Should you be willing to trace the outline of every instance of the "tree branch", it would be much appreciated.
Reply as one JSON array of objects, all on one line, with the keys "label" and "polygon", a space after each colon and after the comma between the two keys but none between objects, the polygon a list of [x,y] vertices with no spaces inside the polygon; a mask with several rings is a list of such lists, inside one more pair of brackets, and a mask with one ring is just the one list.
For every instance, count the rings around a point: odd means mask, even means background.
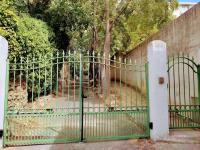
[{"label": "tree branch", "polygon": [[[110,20],[110,31],[111,31],[114,25],[122,14],[126,11],[131,1],[132,0],[128,0],[125,5],[126,6],[122,7],[122,9],[119,9],[121,10],[117,13],[118,15],[112,20]],[[122,1],[121,3],[123,3]]]}]

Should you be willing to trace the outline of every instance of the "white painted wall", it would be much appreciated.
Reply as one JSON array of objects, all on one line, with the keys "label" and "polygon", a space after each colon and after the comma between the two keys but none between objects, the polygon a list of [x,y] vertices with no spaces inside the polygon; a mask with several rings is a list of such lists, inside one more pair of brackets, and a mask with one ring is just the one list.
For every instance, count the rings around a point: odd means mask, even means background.
[{"label": "white painted wall", "polygon": [[4,112],[4,108],[5,92],[5,88],[6,72],[6,61],[8,54],[8,43],[6,39],[4,37],[0,36],[0,130],[3,130],[3,122]]},{"label": "white painted wall", "polygon": [[[167,56],[166,43],[162,41],[158,40],[154,41],[153,41],[148,44],[147,53],[148,60],[149,66],[149,96],[150,116],[150,120],[153,124],[153,129],[150,130],[150,133],[151,139],[156,140],[161,140],[167,138],[169,131],[168,110],[168,92],[167,85],[168,81],[167,72]],[[164,82],[163,84],[159,84],[159,77],[163,77],[164,78]]]}]

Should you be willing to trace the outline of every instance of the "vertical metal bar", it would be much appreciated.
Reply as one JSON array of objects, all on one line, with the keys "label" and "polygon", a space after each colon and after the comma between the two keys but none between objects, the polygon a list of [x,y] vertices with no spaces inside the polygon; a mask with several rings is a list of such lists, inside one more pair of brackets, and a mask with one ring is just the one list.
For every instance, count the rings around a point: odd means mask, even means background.
[{"label": "vertical metal bar", "polygon": [[59,78],[58,73],[58,65],[59,61],[58,63],[59,53],[57,52],[56,65],[56,98],[58,95],[58,76]]},{"label": "vertical metal bar", "polygon": [[197,68],[197,72],[198,86],[198,101],[199,105],[198,103],[199,107],[200,110],[200,64],[198,64]]},{"label": "vertical metal bar", "polygon": [[[175,88],[176,86],[175,86],[175,82],[177,81],[175,80],[175,66],[174,65],[175,65],[175,59],[173,54],[173,89],[174,90],[173,93],[174,95],[173,95],[174,99],[173,100],[174,101],[174,104],[173,105],[174,105],[174,110],[173,111],[176,111],[176,89]],[[173,126],[176,125],[176,120],[178,120],[176,118],[175,119],[173,119]],[[175,117],[176,117],[176,116]]]},{"label": "vertical metal bar", "polygon": [[125,104],[126,102],[125,106],[126,112],[127,110],[127,102],[128,104],[127,97],[128,93],[127,92],[128,88],[127,90],[127,61],[125,57],[124,63],[125,67],[124,66],[125,76],[125,94],[126,100]]},{"label": "vertical metal bar", "polygon": [[[114,56],[114,96],[115,94],[114,98],[114,102],[115,100],[114,105],[114,112],[116,112],[116,93],[117,95],[116,87],[117,73],[117,63],[116,56]],[[116,131],[116,127],[114,122],[113,126],[114,130],[113,128],[113,133],[110,133],[114,135],[115,135]],[[113,117],[116,117],[116,114],[114,113],[113,112],[111,116]],[[111,103],[111,109],[113,106],[112,105],[114,104]]]},{"label": "vertical metal bar", "polygon": [[[98,111],[97,116],[99,123],[100,121],[100,113],[99,115],[100,109],[100,98],[101,96],[100,95],[101,89],[102,91],[101,86],[101,81],[102,83],[101,76],[101,70],[102,72],[101,68],[102,70],[101,66],[101,62],[100,53],[98,53],[98,67],[99,71],[98,80],[98,93],[99,97],[98,106]],[[97,122],[97,130],[96,128],[97,135],[95,136],[98,136],[100,132],[98,128],[99,128],[99,124]]]},{"label": "vertical metal bar", "polygon": [[14,59],[14,82],[13,87],[14,85],[14,90],[15,92],[16,82],[16,63],[17,65],[16,60],[16,56]]},{"label": "vertical metal bar", "polygon": [[71,53],[69,50],[68,56],[69,54],[68,58],[69,56],[68,63],[68,113],[70,110],[70,84],[71,78],[70,80],[71,76]]},{"label": "vertical metal bar", "polygon": [[170,83],[171,83],[170,80],[170,72],[169,68],[170,70],[169,62],[170,60],[168,56],[168,85],[169,99],[169,107],[171,110],[171,99],[170,86],[171,88]]},{"label": "vertical metal bar", "polygon": [[45,73],[44,88],[44,96],[46,96],[46,87],[47,83],[46,85],[47,80],[46,77],[47,79],[47,74],[46,67],[47,63],[46,65],[47,57],[45,54],[44,59],[44,68],[45,70],[44,69]]},{"label": "vertical metal bar", "polygon": [[[52,53],[50,58],[51,64],[51,69],[50,82],[51,82],[50,87],[50,91],[51,99],[52,101],[52,97],[53,83],[53,55]],[[39,86],[40,86],[40,85],[39,84]]]},{"label": "vertical metal bar", "polygon": [[121,95],[122,91],[121,93],[122,87],[122,59],[123,58],[119,57],[120,69],[119,67],[120,71],[120,100],[119,98],[120,102],[120,111],[122,111],[122,98],[121,100],[122,94]]},{"label": "vertical metal bar", "polygon": [[[107,102],[109,94],[108,96],[108,93],[110,93],[105,90],[110,90],[110,84],[108,88],[108,89],[103,88],[104,96],[103,95],[104,102],[105,103],[101,106],[105,108],[102,109],[105,109],[106,105],[105,105]],[[107,73],[106,73],[108,70],[108,63],[107,65],[108,60],[105,60],[108,58],[104,55],[106,54],[104,53],[103,57],[104,71],[106,77],[107,75]],[[100,128],[102,127],[104,129],[102,133],[104,136],[106,129],[104,125],[104,122]],[[104,120],[104,118],[106,114],[102,114],[101,119],[102,120]],[[100,135],[101,137],[101,134]]]},{"label": "vertical metal bar", "polygon": [[82,84],[82,76],[83,78],[82,69],[83,65],[82,64],[82,52],[81,50],[80,57],[80,73],[79,71],[80,75],[79,74],[80,78],[80,82],[79,85],[80,83],[79,92],[79,105],[80,113],[79,111],[80,115],[80,141],[83,141],[83,137],[84,139],[83,134],[83,106],[84,108],[83,103],[83,91],[82,87],[83,89]]},{"label": "vertical metal bar", "polygon": [[[195,72],[193,71],[193,94],[194,94],[194,104],[196,106],[196,104],[197,102],[196,102],[196,91],[195,91],[195,87],[197,87],[195,86]],[[193,64],[192,67],[195,68],[196,66],[194,65],[194,63]],[[192,60],[194,62],[194,57],[192,57]],[[199,71],[197,70],[197,71]],[[198,72],[197,73],[198,73]]]},{"label": "vertical metal bar", "polygon": [[35,80],[34,82],[35,78],[35,72],[34,74],[35,65],[35,57],[33,57],[32,68],[33,66],[32,71],[33,71],[32,74],[32,98],[31,96],[32,100],[32,104],[33,103],[34,95],[34,84]]},{"label": "vertical metal bar", "polygon": [[185,65],[184,59],[185,60],[184,52],[182,56],[183,60],[183,86],[184,92],[183,90],[184,94],[184,106],[186,110],[186,99],[185,86],[185,66],[184,68]]},{"label": "vertical metal bar", "polygon": [[62,68],[63,66],[62,73],[62,78],[63,76],[62,81],[62,97],[64,97],[64,89],[65,77],[65,73],[64,75],[65,71],[64,73],[65,69],[65,61],[64,63],[65,54],[63,50],[62,63]]},{"label": "vertical metal bar", "polygon": [[135,81],[136,82],[135,85],[135,90],[136,104],[135,104],[137,111],[138,109],[138,92],[139,94],[138,89],[138,77],[137,72],[138,74],[138,67],[137,62],[135,59],[134,67]]},{"label": "vertical metal bar", "polygon": [[41,79],[40,75],[41,77],[40,73],[40,69],[41,65],[40,64],[42,63],[41,58],[41,54],[39,57],[39,61],[38,68],[39,76],[38,89],[38,101],[40,97],[40,79],[41,81],[40,77]]},{"label": "vertical metal bar", "polygon": [[[92,56],[93,64],[93,76],[92,74],[93,80],[93,96],[95,97],[95,91],[94,93],[95,89],[95,84],[96,80],[95,73],[95,54],[93,50],[93,58]],[[94,118],[96,117],[93,116],[93,122],[92,127],[93,125],[92,132],[93,132],[92,136],[94,136],[95,128],[94,129],[95,125],[95,119]],[[95,112],[95,106],[93,103],[93,112]],[[93,99],[95,100],[95,98]]]},{"label": "vertical metal bar", "polygon": [[[114,97],[115,101],[114,106],[114,110],[116,110],[116,79],[117,81],[116,76],[117,64],[116,60],[116,56],[114,56],[114,69],[115,67],[114,72],[115,70],[114,74],[115,78],[114,76],[115,83],[114,84],[115,91],[114,89],[115,93],[115,99]],[[112,104],[111,103],[111,105],[112,105]]]},{"label": "vertical metal bar", "polygon": [[22,64],[23,66],[22,61],[22,56],[20,59],[20,99],[22,96],[22,68],[23,70]]},{"label": "vertical metal bar", "polygon": [[181,91],[180,87],[181,89],[180,85],[181,87],[180,82],[180,57],[178,52],[178,85],[179,89],[178,87],[179,91],[179,108],[181,111],[181,105],[182,107],[181,102]]},{"label": "vertical metal bar", "polygon": [[[178,108],[180,112],[181,110],[181,99],[180,86],[180,63],[179,58],[180,60],[179,52],[178,55],[178,91],[179,95],[178,93],[179,104],[177,101],[179,108]],[[178,126],[180,126],[180,121],[182,120],[178,119]]]},{"label": "vertical metal bar", "polygon": [[[105,106],[107,98],[108,95],[105,93],[109,93],[105,91],[109,89],[105,89],[103,88],[103,97],[104,103],[103,101],[103,106],[105,109]],[[106,64],[107,66],[106,61],[105,53],[104,52],[103,57],[102,63],[103,61],[103,67],[105,75],[107,75],[106,72],[107,68]],[[103,87],[103,85],[101,86]]]},{"label": "vertical metal bar", "polygon": [[[73,55],[74,59],[74,62],[73,60],[74,66],[74,72],[73,70],[74,76],[74,96],[73,107],[74,109],[73,110],[75,113],[75,106],[76,108],[75,104],[76,96],[75,97],[76,91],[76,59],[75,58],[76,52],[75,50]],[[81,69],[82,69],[82,68],[81,67]],[[79,84],[79,86],[80,86],[80,85]]]},{"label": "vertical metal bar", "polygon": [[173,73],[174,87],[174,100],[175,110],[176,108],[176,86],[175,82],[176,84],[176,80],[175,77],[176,79],[175,74],[175,65],[174,67],[175,63],[175,59],[173,55]]},{"label": "vertical metal bar", "polygon": [[3,137],[3,147],[5,147],[8,139],[6,138],[10,138],[7,136],[7,133],[9,126],[7,123],[8,123],[7,119],[8,103],[8,99],[9,83],[9,79],[10,73],[9,75],[10,66],[9,59],[7,59],[6,64],[6,73],[5,88],[5,92],[4,107],[4,117],[3,124],[4,128]]},{"label": "vertical metal bar", "polygon": [[[23,65],[22,60],[23,62],[22,57],[20,57],[20,100],[22,97],[22,87],[23,89],[22,84],[22,75]],[[21,135],[19,135],[18,139],[20,142],[21,136]],[[22,129],[23,128],[19,129],[22,130]]]},{"label": "vertical metal bar", "polygon": [[[134,84],[134,75],[133,72],[134,74],[133,69],[132,59],[130,59],[130,74],[133,75],[133,86]],[[132,107],[133,103],[132,105],[133,101],[132,103],[133,99],[133,88],[131,86],[131,97],[130,108],[132,111]]]},{"label": "vertical metal bar", "polygon": [[[191,93],[190,93],[190,70],[189,70],[190,68],[189,68],[189,65],[188,65],[188,85],[189,85],[189,99],[188,100],[189,101],[189,105],[190,105],[189,107],[191,106],[190,100],[191,100]],[[189,54],[187,56],[188,57],[188,64],[190,64],[190,60],[189,60]],[[190,108],[189,109],[190,109]]]},{"label": "vertical metal bar", "polygon": [[28,83],[29,77],[28,79],[29,67],[29,61],[27,56],[26,67],[26,97],[28,100]]},{"label": "vertical metal bar", "polygon": [[98,107],[98,112],[100,112],[100,95],[101,89],[100,91],[101,81],[101,77],[100,79],[101,75],[101,66],[100,53],[98,53],[98,63],[99,67],[98,65],[99,72],[98,79],[98,94],[99,98]]},{"label": "vertical metal bar", "polygon": [[[141,57],[139,69],[138,71],[140,72],[140,84],[139,82],[140,86],[139,85],[140,88],[140,106],[143,106],[142,101],[142,92],[141,94],[142,90],[142,57]],[[144,65],[144,67],[145,67],[145,66]]]},{"label": "vertical metal bar", "polygon": [[[88,88],[87,93],[88,98],[90,95],[90,57],[89,50],[87,54],[89,55],[87,55],[88,59],[86,64],[88,65],[86,65],[88,70],[87,74],[88,76],[87,75],[88,80],[87,85],[88,83],[88,87],[86,88]],[[90,110],[90,105],[88,100],[88,113]]]},{"label": "vertical metal bar", "polygon": [[112,84],[111,77],[111,72],[110,74],[111,68],[111,57],[109,53],[109,61],[108,59],[109,63],[108,65],[109,71],[109,78],[110,82],[109,93],[108,91],[109,95],[108,101],[109,100],[107,103],[109,106],[111,103],[111,95],[110,97],[111,93],[111,89],[112,85],[110,84]]},{"label": "vertical metal bar", "polygon": [[[112,84],[111,77],[111,71],[110,73],[111,69],[111,57],[109,53],[109,61],[108,59],[109,63],[109,77],[110,83],[109,87],[110,85],[109,89],[109,93],[108,91],[109,95],[109,102],[107,103],[109,107],[110,104],[111,106],[111,89],[112,85],[110,84]],[[107,137],[109,134],[109,132],[111,128],[111,119],[109,124],[109,118],[108,120],[109,113],[106,114],[107,118],[106,116],[107,130]]]},{"label": "vertical metal bar", "polygon": [[[189,91],[189,100],[188,98],[189,104],[189,113],[187,116],[186,114],[187,118],[189,114],[189,119],[190,118],[193,116],[190,116],[194,113],[190,111],[192,110],[191,98],[191,89],[190,76],[190,69],[189,64],[190,66],[190,60],[191,62],[189,54],[187,55],[188,59],[188,77]],[[188,126],[192,126],[189,124],[190,121],[188,122]]]},{"label": "vertical metal bar", "polygon": [[93,64],[93,77],[92,75],[93,79],[93,92],[94,94],[95,82],[95,78],[96,80],[95,75],[95,54],[93,50],[93,58],[92,56]]}]

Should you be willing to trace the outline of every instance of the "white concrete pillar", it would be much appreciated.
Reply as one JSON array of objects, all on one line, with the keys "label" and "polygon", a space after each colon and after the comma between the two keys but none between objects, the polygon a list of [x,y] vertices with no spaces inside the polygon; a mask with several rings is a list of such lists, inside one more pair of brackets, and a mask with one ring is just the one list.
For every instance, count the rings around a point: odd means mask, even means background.
[{"label": "white concrete pillar", "polygon": [[5,92],[6,76],[6,60],[8,56],[8,43],[6,39],[4,37],[0,36],[0,130],[3,130],[3,122],[4,112],[4,108]]},{"label": "white concrete pillar", "polygon": [[167,138],[167,137],[169,133],[168,110],[168,92],[167,85],[168,81],[167,72],[167,58],[166,43],[162,41],[158,40],[156,40],[149,43],[147,50],[148,55],[149,71],[149,102],[150,118],[150,122],[154,123],[153,124],[153,128],[150,131],[150,135],[151,139],[156,140],[161,140]]}]

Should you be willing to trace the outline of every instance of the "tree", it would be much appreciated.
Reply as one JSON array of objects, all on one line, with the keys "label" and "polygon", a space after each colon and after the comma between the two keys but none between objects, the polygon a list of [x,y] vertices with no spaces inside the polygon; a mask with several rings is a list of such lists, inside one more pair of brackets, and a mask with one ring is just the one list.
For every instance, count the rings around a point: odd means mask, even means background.
[{"label": "tree", "polygon": [[[177,6],[177,0],[171,0],[170,3],[165,0],[138,0],[136,1],[130,0],[58,0],[2,0],[12,5],[13,8],[18,10],[18,15],[22,12],[36,18],[44,20],[53,30],[56,36],[55,39],[57,48],[60,50],[65,50],[88,49],[91,56],[93,52],[97,53],[99,52],[105,54],[105,58],[108,59],[110,54],[112,57],[116,53],[126,53],[127,50],[131,49],[150,35],[155,32],[172,19],[172,12]],[[109,68],[106,66],[110,63],[106,60],[106,65],[101,67],[101,76],[103,89],[109,89],[110,81],[108,78]],[[15,45],[15,47],[21,47],[22,43],[20,43]],[[14,30],[5,30],[10,32],[9,34]],[[89,66],[90,70],[92,70],[92,65]],[[15,27],[15,23],[13,23],[13,27]],[[92,73],[90,73],[90,77],[92,77]]]},{"label": "tree", "polygon": [[[135,36],[138,36],[139,40],[134,40],[133,37],[135,38],[134,36],[128,35],[133,39],[126,41],[132,41],[136,43],[134,46],[145,39],[148,36],[156,31],[167,22],[170,20],[171,14],[173,10],[177,7],[177,2],[178,1],[174,0],[170,3],[164,0],[141,0],[137,1],[125,0],[118,1],[120,0],[104,0],[105,6],[104,17],[105,15],[105,33],[104,46],[103,51],[105,55],[105,58],[108,59],[109,58],[111,42],[111,33],[114,27],[119,29],[118,25],[120,24],[124,26],[127,30],[129,32],[131,31],[132,25],[134,28],[134,24],[137,28],[132,32],[134,32],[138,30],[141,31]],[[102,71],[102,84],[104,91],[105,95],[109,94],[105,91],[108,91],[110,83],[109,74],[109,68],[107,67],[109,63],[108,61],[104,61],[106,62],[104,69]],[[111,9],[113,11],[110,11],[110,7]],[[128,46],[123,45],[123,46],[128,47]],[[135,22],[135,20],[137,21],[139,22]]]},{"label": "tree", "polygon": [[56,31],[58,39],[57,39],[59,42],[58,47],[65,50],[70,49],[80,48],[81,47],[77,44],[81,44],[81,42],[76,42],[78,39],[83,37],[84,35],[85,30],[87,30],[91,20],[90,19],[88,10],[84,7],[84,3],[85,1],[87,5],[87,0],[82,1],[78,0],[77,1],[69,0],[61,0],[63,1],[57,0],[52,0],[49,6],[47,13],[49,21],[48,21],[50,26]]}]

